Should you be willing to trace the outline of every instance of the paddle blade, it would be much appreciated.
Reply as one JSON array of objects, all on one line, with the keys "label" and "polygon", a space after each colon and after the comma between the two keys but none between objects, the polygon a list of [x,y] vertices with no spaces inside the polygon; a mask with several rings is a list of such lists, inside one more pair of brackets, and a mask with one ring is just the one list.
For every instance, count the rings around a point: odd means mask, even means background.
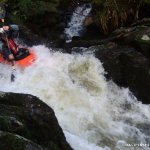
[{"label": "paddle blade", "polygon": [[15,76],[12,72],[11,77],[11,82],[14,82],[15,80]]},{"label": "paddle blade", "polygon": [[16,74],[16,70],[14,69],[13,68],[11,75],[11,82],[14,82],[15,80],[16,75],[14,74]]}]

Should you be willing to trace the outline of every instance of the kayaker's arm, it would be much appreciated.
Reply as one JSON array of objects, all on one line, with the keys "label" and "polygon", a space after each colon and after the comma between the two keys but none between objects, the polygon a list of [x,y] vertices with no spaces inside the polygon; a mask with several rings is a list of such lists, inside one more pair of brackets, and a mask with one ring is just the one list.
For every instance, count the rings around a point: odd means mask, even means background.
[{"label": "kayaker's arm", "polygon": [[10,38],[17,38],[18,37],[19,29],[18,25],[10,25],[8,26],[4,26],[1,28],[0,29],[0,33],[4,35],[4,36],[8,36]]},{"label": "kayaker's arm", "polygon": [[17,25],[9,25],[9,35],[8,36],[12,38],[17,38],[18,36],[19,30],[19,26]]},{"label": "kayaker's arm", "polygon": [[10,30],[19,31],[19,26],[14,24],[15,25],[9,25],[10,29]]}]

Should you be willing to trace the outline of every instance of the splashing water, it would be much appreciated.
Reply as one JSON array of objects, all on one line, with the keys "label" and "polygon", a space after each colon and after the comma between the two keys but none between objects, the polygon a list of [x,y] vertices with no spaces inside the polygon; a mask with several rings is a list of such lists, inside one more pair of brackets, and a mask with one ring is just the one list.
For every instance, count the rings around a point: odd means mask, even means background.
[{"label": "splashing water", "polygon": [[[7,91],[32,94],[37,96],[51,107],[53,108],[60,124],[66,136],[67,140],[75,150],[118,150],[139,149],[142,147],[130,147],[126,144],[139,144],[141,143],[146,144],[150,143],[150,136],[149,138],[150,130],[149,126],[150,124],[150,106],[138,102],[128,89],[118,87],[118,86],[111,81],[106,81],[104,74],[105,73],[101,63],[91,54],[84,54],[84,56],[79,54],[65,54],[58,52],[54,52],[43,46],[35,46],[33,48],[37,56],[36,62],[31,66],[23,70],[17,70],[16,78],[15,82],[11,83],[10,80],[11,68],[8,66],[0,64],[1,73],[0,74],[1,78],[0,83],[0,91]],[[144,146],[143,149],[148,150],[149,146]]]},{"label": "splashing water", "polygon": [[68,24],[68,26],[69,27],[65,28],[64,32],[66,36],[66,43],[68,43],[72,41],[72,37],[77,36],[81,36],[84,30],[83,23],[84,19],[88,16],[90,12],[92,7],[91,6],[90,4],[84,4],[82,5],[77,7],[73,13],[71,20]]}]

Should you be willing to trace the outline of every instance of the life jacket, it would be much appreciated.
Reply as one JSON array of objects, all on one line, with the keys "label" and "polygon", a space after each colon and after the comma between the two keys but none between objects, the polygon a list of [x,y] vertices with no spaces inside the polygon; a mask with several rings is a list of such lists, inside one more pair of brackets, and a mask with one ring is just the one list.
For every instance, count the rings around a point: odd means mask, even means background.
[{"label": "life jacket", "polygon": [[14,55],[17,54],[18,50],[18,47],[16,43],[10,38],[2,38],[2,39],[4,42]]},{"label": "life jacket", "polygon": [[7,46],[12,53],[13,53],[15,60],[20,60],[30,55],[29,50],[26,48],[19,48],[15,42],[10,38],[5,38],[1,37],[3,42],[4,42],[5,46],[6,44]]}]

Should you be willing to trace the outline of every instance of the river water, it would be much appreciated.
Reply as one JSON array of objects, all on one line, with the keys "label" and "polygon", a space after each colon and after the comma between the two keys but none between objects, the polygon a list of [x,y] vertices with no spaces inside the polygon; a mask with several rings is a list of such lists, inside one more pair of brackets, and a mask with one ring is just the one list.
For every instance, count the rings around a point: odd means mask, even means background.
[{"label": "river water", "polygon": [[[49,49],[42,45],[32,47],[36,54],[37,58],[34,64],[24,70],[17,69],[15,82],[11,83],[10,80],[11,68],[6,65],[0,64],[0,78],[1,76],[0,85],[0,91],[13,92],[26,93],[33,94],[52,107],[69,143],[76,150],[142,150],[140,149],[149,150],[148,144],[150,144],[150,105],[145,105],[137,101],[137,100],[128,89],[119,87],[112,81],[106,81],[104,76],[105,72],[101,62],[93,56],[93,54],[88,53],[82,54],[65,54],[60,52],[56,52],[52,49]],[[140,146],[139,144],[146,144]]]}]

